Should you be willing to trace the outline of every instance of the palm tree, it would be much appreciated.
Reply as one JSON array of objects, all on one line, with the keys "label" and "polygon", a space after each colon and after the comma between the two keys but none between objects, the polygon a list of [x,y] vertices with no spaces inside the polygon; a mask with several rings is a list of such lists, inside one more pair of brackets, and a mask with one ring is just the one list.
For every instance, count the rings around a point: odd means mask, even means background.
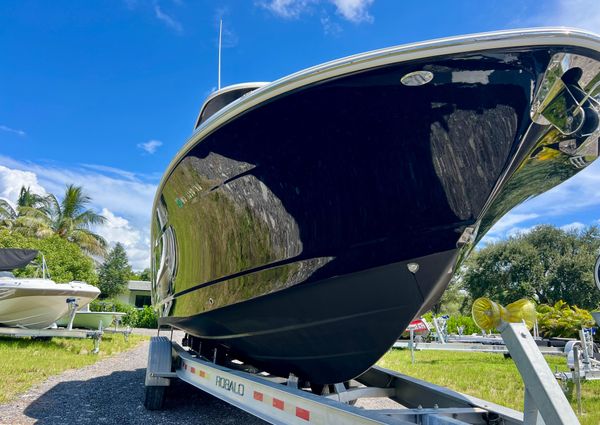
[{"label": "palm tree", "polygon": [[0,226],[11,228],[17,216],[17,213],[10,203],[4,199],[0,199]]},{"label": "palm tree", "polygon": [[16,210],[6,200],[0,199],[0,226],[6,227],[24,235],[41,238],[55,234],[76,244],[84,251],[92,255],[105,256],[107,244],[105,239],[91,230],[93,226],[105,223],[106,218],[85,207],[91,202],[91,198],[84,193],[82,188],[74,185],[68,185],[65,190],[64,197],[60,203],[54,195],[41,196],[32,192],[29,187],[22,187],[17,202]]},{"label": "palm tree", "polygon": [[47,208],[49,205],[47,197],[37,194],[31,191],[30,187],[21,186],[19,197],[17,203],[18,208],[36,208],[40,209]]},{"label": "palm tree", "polygon": [[22,186],[17,201],[16,209],[4,199],[0,199],[0,225],[9,228],[14,228],[17,232],[32,236],[41,237],[47,236],[51,231],[44,225],[50,212],[50,205],[49,198],[37,194],[31,191],[30,187]]},{"label": "palm tree", "polygon": [[49,226],[55,234],[76,244],[83,250],[90,254],[104,256],[106,252],[107,243],[105,239],[91,230],[93,226],[105,223],[106,218],[85,207],[90,203],[91,198],[84,193],[82,187],[71,184],[66,187],[63,199],[60,203],[54,195],[50,195],[48,198],[50,205]]}]

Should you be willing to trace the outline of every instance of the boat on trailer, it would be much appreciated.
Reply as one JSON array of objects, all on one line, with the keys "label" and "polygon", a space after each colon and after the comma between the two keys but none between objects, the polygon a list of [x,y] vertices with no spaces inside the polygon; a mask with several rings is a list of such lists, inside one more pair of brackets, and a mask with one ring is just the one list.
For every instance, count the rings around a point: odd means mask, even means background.
[{"label": "boat on trailer", "polygon": [[[75,312],[73,320],[71,324],[72,328],[99,329],[104,329],[109,327],[116,321],[120,322],[120,320],[127,314],[123,312],[95,311],[91,311],[88,305],[82,308],[81,308]],[[68,327],[71,319],[71,318],[69,313],[56,321],[57,326],[62,327]]]},{"label": "boat on trailer", "polygon": [[54,325],[57,320],[68,313],[71,309],[84,306],[96,298],[101,292],[98,288],[83,282],[75,281],[68,283],[57,283],[46,277],[45,261],[42,260],[43,278],[29,278],[15,277],[10,271],[19,268],[24,267],[37,257],[39,251],[20,249],[0,249],[0,326],[34,329],[43,329]]},{"label": "boat on trailer", "polygon": [[377,50],[316,66],[270,83],[236,85],[211,94],[201,109],[193,134],[169,165],[157,190],[153,208],[152,239],[153,302],[159,312],[159,323],[186,331],[186,343],[200,355],[212,359],[214,353],[248,363],[277,376],[293,375],[319,390],[323,385],[349,381],[371,367],[393,344],[408,324],[438,301],[457,268],[495,222],[521,202],[546,191],[581,171],[599,155],[600,37],[589,32],[561,28],[507,31],[449,38]]}]

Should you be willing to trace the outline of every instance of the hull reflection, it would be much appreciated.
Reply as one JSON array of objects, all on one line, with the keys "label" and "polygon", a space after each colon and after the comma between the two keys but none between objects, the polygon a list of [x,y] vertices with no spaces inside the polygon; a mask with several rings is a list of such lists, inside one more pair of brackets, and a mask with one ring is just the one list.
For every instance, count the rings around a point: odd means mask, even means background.
[{"label": "hull reflection", "polygon": [[160,322],[186,330],[194,348],[208,355],[213,348],[282,376],[292,373],[314,384],[341,382],[355,377],[372,365],[390,346],[414,316],[429,309],[440,297],[457,267],[492,224],[521,201],[545,191],[578,172],[598,156],[598,101],[600,97],[599,38],[585,33],[547,30],[496,34],[430,44],[371,53],[308,70],[250,92],[219,111],[199,114],[199,127],[165,174],[155,200],[152,233],[153,300],[160,312]]}]

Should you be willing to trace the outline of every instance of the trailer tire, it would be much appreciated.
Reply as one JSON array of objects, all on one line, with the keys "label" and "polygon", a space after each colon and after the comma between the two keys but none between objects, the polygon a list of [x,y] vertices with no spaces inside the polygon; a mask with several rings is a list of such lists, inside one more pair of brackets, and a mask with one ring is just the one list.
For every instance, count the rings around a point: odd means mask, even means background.
[{"label": "trailer tire", "polygon": [[149,410],[159,410],[163,408],[166,396],[166,386],[145,386],[145,393],[144,406]]}]

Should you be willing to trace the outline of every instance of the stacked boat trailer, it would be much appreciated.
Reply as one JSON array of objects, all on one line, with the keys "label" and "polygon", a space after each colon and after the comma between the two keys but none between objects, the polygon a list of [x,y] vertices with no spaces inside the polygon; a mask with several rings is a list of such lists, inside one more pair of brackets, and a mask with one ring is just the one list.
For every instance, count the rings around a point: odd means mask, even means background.
[{"label": "stacked boat trailer", "polygon": [[[253,367],[234,360],[227,363],[217,364],[218,355],[215,348],[213,359],[208,359],[184,348],[170,338],[159,334],[151,339],[145,383],[145,407],[151,410],[162,409],[169,380],[178,378],[255,416],[274,424],[398,424],[453,425],[477,424],[500,425],[527,424],[570,425],[579,423],[564,394],[525,325],[521,323],[505,323],[500,331],[525,384],[525,408],[523,413],[380,367],[374,366],[351,382],[326,386],[326,393],[318,395],[299,387],[299,379],[292,374],[286,379],[272,376],[259,372]],[[394,409],[364,409],[353,405],[358,399],[375,397],[388,398],[402,406]]]}]

